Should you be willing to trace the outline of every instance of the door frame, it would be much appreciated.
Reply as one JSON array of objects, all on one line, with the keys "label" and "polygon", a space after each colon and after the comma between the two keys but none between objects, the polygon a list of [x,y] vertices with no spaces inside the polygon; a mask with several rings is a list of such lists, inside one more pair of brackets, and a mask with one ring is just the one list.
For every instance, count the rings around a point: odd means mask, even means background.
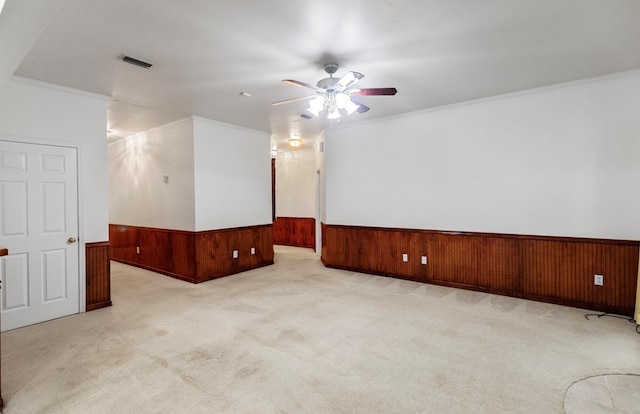
[{"label": "door frame", "polygon": [[322,227],[321,223],[322,213],[322,202],[321,181],[322,177],[320,169],[317,169],[315,174],[316,182],[316,189],[315,228],[315,232],[316,238],[315,243],[316,249],[316,254],[322,256]]},{"label": "door frame", "polygon": [[40,145],[71,148],[76,150],[77,195],[78,227],[78,285],[79,314],[86,312],[86,249],[84,237],[83,190],[84,189],[82,153],[82,147],[81,143],[54,139],[40,138],[16,135],[12,135],[0,133],[0,141],[12,142],[26,144]]}]

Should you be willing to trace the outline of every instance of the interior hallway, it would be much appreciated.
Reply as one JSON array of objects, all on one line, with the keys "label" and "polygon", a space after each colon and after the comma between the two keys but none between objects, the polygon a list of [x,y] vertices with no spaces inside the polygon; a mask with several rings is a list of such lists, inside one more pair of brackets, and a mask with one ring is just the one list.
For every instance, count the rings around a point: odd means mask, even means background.
[{"label": "interior hallway", "polygon": [[[614,318],[584,319],[585,310],[325,268],[311,250],[276,246],[275,265],[195,285],[117,263],[112,263],[112,307],[2,333],[3,396],[6,404],[4,414],[54,413],[412,413],[438,412],[505,413],[563,413],[566,393],[575,381],[602,374],[640,374],[640,337],[630,322]],[[597,401],[573,401],[582,412],[628,412],[640,406],[640,382],[626,382],[613,411]]]}]

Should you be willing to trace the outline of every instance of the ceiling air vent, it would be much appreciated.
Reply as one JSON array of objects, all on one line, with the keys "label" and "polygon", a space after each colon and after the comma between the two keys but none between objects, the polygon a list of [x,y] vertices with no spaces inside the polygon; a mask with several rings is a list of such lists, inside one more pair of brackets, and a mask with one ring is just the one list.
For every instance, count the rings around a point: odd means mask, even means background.
[{"label": "ceiling air vent", "polygon": [[123,54],[120,57],[124,62],[137,66],[147,69],[148,69],[153,65],[150,63],[148,63],[134,58]]},{"label": "ceiling air vent", "polygon": [[303,114],[305,113],[301,114],[300,113],[300,117],[306,119],[311,119],[311,116],[307,114]]}]

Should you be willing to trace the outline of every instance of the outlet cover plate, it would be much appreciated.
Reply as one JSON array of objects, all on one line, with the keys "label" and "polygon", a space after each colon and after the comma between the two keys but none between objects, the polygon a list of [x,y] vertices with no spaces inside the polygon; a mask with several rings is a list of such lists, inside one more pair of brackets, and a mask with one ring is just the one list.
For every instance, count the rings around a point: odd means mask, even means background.
[{"label": "outlet cover plate", "polygon": [[596,274],[595,276],[594,274],[594,285],[599,286],[603,286],[603,275]]}]

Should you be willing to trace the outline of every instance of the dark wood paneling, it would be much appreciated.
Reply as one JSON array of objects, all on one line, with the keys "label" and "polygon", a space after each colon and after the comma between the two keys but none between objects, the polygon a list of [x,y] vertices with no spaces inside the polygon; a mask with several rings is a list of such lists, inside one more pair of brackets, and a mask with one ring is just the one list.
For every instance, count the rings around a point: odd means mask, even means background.
[{"label": "dark wood paneling", "polygon": [[[600,241],[591,240],[561,241],[533,239],[535,240],[522,240],[522,263],[523,291],[529,295],[568,305],[632,315],[635,301],[638,265],[638,246],[636,242]],[[604,286],[594,286],[594,274],[604,274]]]},{"label": "dark wood paneling", "polygon": [[110,254],[112,259],[120,261],[134,263],[138,262],[138,256],[136,248],[139,246],[138,237],[138,228],[132,226],[114,225],[110,224],[109,227]]},{"label": "dark wood paneling", "polygon": [[195,233],[176,230],[145,228],[139,228],[138,235],[139,248],[138,263],[146,268],[178,278],[190,281],[196,281],[195,258]]},{"label": "dark wood paneling", "polygon": [[316,223],[314,218],[288,217],[278,217],[273,223],[273,244],[301,247],[315,248],[315,231]]},{"label": "dark wood paneling", "polygon": [[476,234],[466,235],[451,233],[430,233],[421,233],[428,262],[424,268],[428,269],[426,280],[435,280],[452,284],[465,285],[487,291],[506,292],[516,292],[520,283],[519,276],[518,243],[516,239],[505,237],[485,236]]},{"label": "dark wood paneling", "polygon": [[327,250],[326,246],[327,244],[326,239],[328,231],[326,226],[325,223],[321,222],[320,225],[321,229],[321,261],[326,265],[324,262],[324,258],[325,258],[327,254]]},{"label": "dark wood paneling", "polygon": [[[323,223],[322,260],[327,266],[512,296],[632,316],[635,301],[638,267],[639,242],[634,241],[496,234],[448,232],[439,231],[327,225]],[[604,274],[604,286],[594,286],[594,274]],[[427,255],[428,265],[421,265],[422,255]],[[402,262],[402,253],[408,253],[409,262]]]},{"label": "dark wood paneling", "polygon": [[[200,282],[252,269],[273,264],[273,238],[271,225],[264,225],[232,229],[216,230],[197,233],[196,239],[197,273],[197,281]],[[238,251],[238,258],[233,258],[233,251]],[[251,248],[255,248],[255,254],[251,254]]]},{"label": "dark wood paneling", "polygon": [[[5,256],[9,254],[8,249],[4,248],[1,248],[0,251],[0,257]],[[0,411],[2,411],[4,407],[4,404],[3,399],[1,396],[1,383],[0,385]],[[1,382],[1,368],[0,370],[0,384]],[[1,280],[0,283],[1,284]]]},{"label": "dark wood paneling", "polygon": [[186,231],[110,224],[111,259],[124,263],[140,267],[186,281],[196,282],[195,261],[195,233]]},{"label": "dark wood paneling", "polygon": [[[140,267],[180,279],[196,283],[267,265],[273,263],[272,225],[268,225],[198,232],[119,225],[110,224],[111,259]],[[233,250],[238,250],[238,259],[233,258]],[[251,255],[252,246],[257,251]]]},{"label": "dark wood paneling", "polygon": [[86,311],[89,311],[109,306],[111,306],[110,271],[109,242],[94,242],[85,244],[86,284]]}]

